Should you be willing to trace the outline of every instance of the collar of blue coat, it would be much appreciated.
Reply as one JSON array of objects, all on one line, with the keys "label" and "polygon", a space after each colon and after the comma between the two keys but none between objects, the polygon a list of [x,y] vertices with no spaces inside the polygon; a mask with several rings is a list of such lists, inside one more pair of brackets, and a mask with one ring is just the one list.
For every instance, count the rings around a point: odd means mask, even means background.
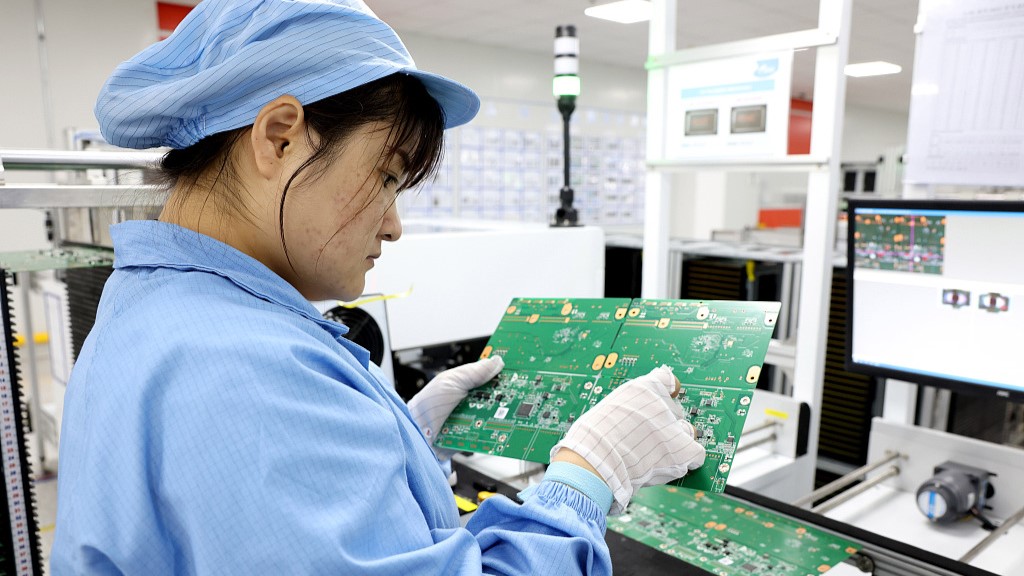
[{"label": "collar of blue coat", "polygon": [[346,347],[357,349],[368,357],[368,353],[360,347],[341,337],[349,331],[346,326],[326,319],[290,284],[257,260],[226,244],[198,232],[165,222],[136,220],[112,225],[110,230],[115,252],[114,269],[135,267],[168,268],[208,272],[222,277],[259,298],[285,307],[315,322],[326,330]]}]

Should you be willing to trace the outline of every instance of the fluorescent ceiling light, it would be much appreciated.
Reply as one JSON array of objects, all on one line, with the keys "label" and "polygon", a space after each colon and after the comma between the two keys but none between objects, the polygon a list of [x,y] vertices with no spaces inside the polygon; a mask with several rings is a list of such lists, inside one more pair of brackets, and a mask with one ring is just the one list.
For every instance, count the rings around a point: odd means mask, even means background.
[{"label": "fluorescent ceiling light", "polygon": [[652,8],[651,3],[647,0],[620,0],[615,2],[589,7],[584,10],[585,15],[589,16],[626,24],[650,20]]},{"label": "fluorescent ceiling light", "polygon": [[882,61],[874,61],[855,64],[849,64],[845,66],[844,72],[847,76],[856,77],[863,77],[893,74],[901,72],[902,67],[896,64]]}]

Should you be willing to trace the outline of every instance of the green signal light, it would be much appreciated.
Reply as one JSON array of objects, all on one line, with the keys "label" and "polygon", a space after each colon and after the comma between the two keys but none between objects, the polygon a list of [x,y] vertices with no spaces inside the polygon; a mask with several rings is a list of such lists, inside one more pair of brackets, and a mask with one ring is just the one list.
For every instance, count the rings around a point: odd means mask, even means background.
[{"label": "green signal light", "polygon": [[554,77],[552,86],[553,90],[553,95],[557,97],[566,96],[579,96],[581,89],[581,82],[579,76],[573,75],[561,75]]}]

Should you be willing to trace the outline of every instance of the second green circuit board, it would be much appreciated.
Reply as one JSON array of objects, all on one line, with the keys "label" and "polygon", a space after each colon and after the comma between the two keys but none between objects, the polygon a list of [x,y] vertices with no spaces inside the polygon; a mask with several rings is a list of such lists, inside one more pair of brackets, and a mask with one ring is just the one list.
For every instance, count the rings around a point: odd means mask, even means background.
[{"label": "second green circuit board", "polygon": [[859,544],[796,520],[723,494],[712,495],[703,491],[681,490],[673,486],[653,486],[637,491],[624,515],[608,517],[608,529],[619,533],[719,576],[819,576],[859,551]]},{"label": "second green circuit board", "polygon": [[583,413],[622,383],[664,365],[672,367],[683,386],[677,398],[708,454],[704,465],[678,482],[683,487],[722,492],[780,309],[779,302],[611,299],[514,299],[483,352],[483,356],[501,355],[506,368],[491,382],[472,391],[446,421],[434,444],[442,448],[491,454],[547,464],[550,451]]}]

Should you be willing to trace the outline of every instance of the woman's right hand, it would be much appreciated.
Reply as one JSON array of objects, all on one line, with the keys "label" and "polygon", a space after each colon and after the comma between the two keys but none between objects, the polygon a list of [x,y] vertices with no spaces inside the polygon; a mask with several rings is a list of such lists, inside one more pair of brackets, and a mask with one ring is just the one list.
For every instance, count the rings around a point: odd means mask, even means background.
[{"label": "woman's right hand", "polygon": [[570,428],[566,435],[551,451],[551,462],[564,461],[584,467],[600,476],[611,488],[614,500],[609,515],[621,514],[635,491],[641,487],[665,483],[703,465],[705,457],[705,448],[694,439],[694,429],[686,420],[681,405],[674,399],[679,389],[679,383],[668,366],[662,366],[645,375],[624,383],[579,418]]}]

